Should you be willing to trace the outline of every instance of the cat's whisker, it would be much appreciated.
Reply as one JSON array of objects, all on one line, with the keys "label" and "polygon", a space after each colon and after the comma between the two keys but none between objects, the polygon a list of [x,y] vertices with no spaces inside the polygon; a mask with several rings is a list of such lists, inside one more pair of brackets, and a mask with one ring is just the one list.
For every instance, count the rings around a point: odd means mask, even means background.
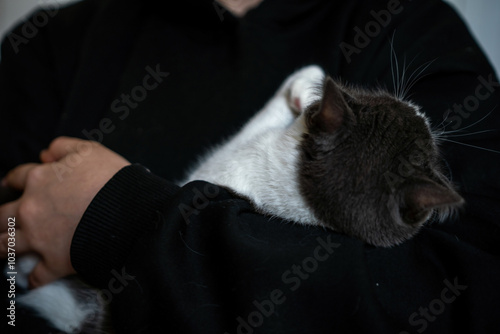
[{"label": "cat's whisker", "polygon": [[400,91],[398,95],[400,99],[404,99],[405,98],[405,94],[404,93],[408,84],[411,82],[411,79],[413,75],[413,72],[412,75],[411,74],[409,78],[408,77],[405,83],[405,77],[407,69],[409,69],[413,63],[417,58],[419,55],[419,54],[414,57],[413,58],[407,66],[406,63],[406,55],[404,59],[403,70],[403,74],[402,81],[401,79],[402,84],[400,88]]},{"label": "cat's whisker", "polygon": [[393,84],[393,89],[394,95],[398,100],[402,101],[407,97],[408,93],[419,80],[427,75],[422,75],[428,68],[436,59],[427,62],[419,66],[412,72],[410,76],[407,76],[407,71],[411,66],[418,56],[418,55],[413,58],[407,66],[406,55],[403,60],[403,65],[400,76],[400,68],[398,58],[394,47],[394,43],[395,31],[394,31],[390,42],[391,54],[390,58],[391,68],[391,72]]},{"label": "cat's whisker", "polygon": [[[440,129],[440,125],[444,123],[448,117],[448,114],[446,117],[440,124],[437,128],[432,130],[431,132],[433,137],[436,138],[444,138],[450,135],[457,134],[458,132],[458,134],[472,127],[481,122],[485,119],[495,110],[496,106],[492,109],[492,110],[479,120],[461,129],[452,130],[450,131],[446,131],[446,126],[450,124],[452,122],[450,122],[446,124],[441,128]],[[493,131],[497,131],[495,130],[490,130]]]},{"label": "cat's whisker", "polygon": [[480,119],[477,121],[463,128],[450,131],[447,131],[446,134],[453,134],[459,132],[461,132],[474,126],[481,122],[489,116],[490,116],[492,112],[496,109],[497,106],[496,105],[493,109]]},{"label": "cat's whisker", "polygon": [[406,62],[406,56],[404,56],[403,59],[402,74],[399,82],[400,84],[399,88],[398,86],[398,91],[397,93],[398,99],[403,99],[403,95],[402,95],[405,85],[405,76],[407,71]]},{"label": "cat's whisker", "polygon": [[[408,82],[404,89],[402,93],[403,94],[403,98],[407,96],[408,93],[413,87],[417,82],[429,74],[423,75],[422,75],[428,68],[436,59],[434,59],[430,61],[421,65],[415,69],[411,76],[409,77]],[[414,74],[417,73],[416,75]]]},{"label": "cat's whisker", "polygon": [[406,63],[406,55],[404,58],[403,70],[403,74],[401,80],[402,86],[401,84],[400,90],[398,93],[398,98],[402,100],[403,99],[405,98],[405,94],[404,94],[406,87],[408,84],[409,81],[410,83],[411,75],[405,82],[405,78],[406,74],[408,68],[409,69],[411,65],[414,61],[417,58],[415,57],[413,58],[407,66]]},{"label": "cat's whisker", "polygon": [[440,134],[437,135],[433,134],[432,136],[434,140],[439,141],[446,138],[446,137]]},{"label": "cat's whisker", "polygon": [[[478,146],[457,141],[450,139],[451,138],[462,137],[480,134],[490,132],[500,131],[498,129],[492,129],[482,130],[474,132],[464,133],[464,131],[473,127],[483,121],[495,110],[496,106],[493,109],[480,119],[469,125],[463,128],[449,131],[444,130],[449,123],[443,125],[442,130],[433,130],[432,135],[435,140],[441,142],[445,142],[445,141],[469,147],[500,154],[500,151],[498,151]],[[447,117],[439,124],[442,125],[446,121]]]},{"label": "cat's whisker", "polygon": [[434,128],[432,131],[435,132],[439,131],[444,132],[446,131],[446,127],[453,122],[450,121],[443,125],[447,120],[448,119],[448,115],[445,116],[447,117],[443,119],[443,121],[436,126]]},{"label": "cat's whisker", "polygon": [[401,85],[399,89],[398,96],[399,99],[401,100],[405,99],[405,91],[408,84],[410,83],[412,75],[410,75],[405,82],[405,78],[407,71],[416,58],[416,57],[413,58],[407,66],[406,63],[406,56],[404,56],[403,71],[402,77],[401,80]]},{"label": "cat's whisker", "polygon": [[[393,83],[393,87],[394,93],[396,96],[396,98],[400,99],[398,95],[399,85],[399,65],[397,61],[397,56],[395,52],[394,45],[394,41],[395,31],[394,31],[390,45],[391,47],[391,55],[390,59],[391,63],[391,70]],[[397,73],[395,76],[394,69],[394,65],[396,65],[396,69]],[[397,84],[396,82],[397,79]]]},{"label": "cat's whisker", "polygon": [[470,133],[458,134],[454,134],[450,135],[446,133],[443,134],[445,135],[441,137],[443,138],[451,138],[458,137],[469,136],[483,133],[490,132],[498,131],[499,130],[490,129],[488,130],[484,130]]},{"label": "cat's whisker", "polygon": [[394,74],[393,57],[393,51],[392,53],[393,48],[394,32],[390,42],[391,50],[390,56],[391,74],[393,85],[393,91],[395,91],[395,85]]},{"label": "cat's whisker", "polygon": [[444,121],[445,122],[447,118],[447,116],[441,123],[431,129],[431,132],[433,136],[437,136],[446,133],[446,127],[453,122],[451,122],[451,121],[443,125]]},{"label": "cat's whisker", "polygon": [[482,147],[470,144],[468,144],[452,140],[445,138],[443,138],[440,140],[462,145],[469,147],[478,149],[490,152],[500,154],[500,151],[495,150]]}]

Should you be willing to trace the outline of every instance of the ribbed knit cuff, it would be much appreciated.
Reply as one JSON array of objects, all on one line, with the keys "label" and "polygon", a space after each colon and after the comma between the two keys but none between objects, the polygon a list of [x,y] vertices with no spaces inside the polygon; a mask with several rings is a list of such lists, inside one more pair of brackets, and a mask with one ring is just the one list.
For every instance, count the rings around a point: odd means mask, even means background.
[{"label": "ribbed knit cuff", "polygon": [[158,213],[166,204],[169,199],[178,191],[179,187],[152,174],[142,166],[135,164],[123,168],[99,191],[85,212],[77,228],[72,241],[71,250],[71,256],[72,264],[76,271],[91,283],[97,286],[106,286],[111,276],[113,269],[119,271],[136,241],[148,230],[154,228],[154,223],[158,218]]}]

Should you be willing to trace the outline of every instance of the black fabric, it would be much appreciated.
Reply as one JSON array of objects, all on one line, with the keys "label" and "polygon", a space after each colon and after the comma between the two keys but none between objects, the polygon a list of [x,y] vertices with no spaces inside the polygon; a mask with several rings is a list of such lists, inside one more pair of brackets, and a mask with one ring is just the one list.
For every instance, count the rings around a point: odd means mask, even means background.
[{"label": "black fabric", "polygon": [[[399,77],[405,61],[407,78],[422,65],[433,61],[410,91],[412,101],[421,105],[435,127],[442,126],[445,116],[450,122],[447,129],[458,135],[493,130],[449,139],[494,150],[500,150],[499,85],[495,73],[457,15],[441,1],[401,1],[395,13],[384,19],[382,12],[398,1],[266,0],[240,20],[212,1],[193,0],[174,3],[132,0],[87,0],[63,9],[17,52],[10,39],[4,39],[0,69],[0,101],[1,175],[20,163],[37,160],[38,153],[58,134],[98,140],[133,162],[147,166],[151,172],[136,164],[122,170],[104,187],[87,210],[73,239],[71,259],[80,274],[109,297],[117,333],[347,333],[498,333],[498,285],[500,274],[500,215],[499,153],[442,141],[445,168],[468,203],[458,220],[425,227],[414,239],[391,249],[372,248],[357,240],[317,228],[299,226],[255,214],[247,202],[207,183],[195,182],[179,188],[174,184],[202,151],[234,132],[270,98],[279,85],[292,71],[316,62],[332,75],[352,83],[394,89],[391,67],[391,39],[399,62]],[[141,101],[126,100],[128,95],[138,94],[145,85],[159,84]],[[21,317],[20,324],[29,329],[30,321]],[[374,30],[363,38],[358,31]],[[13,33],[23,36],[21,25]]]}]

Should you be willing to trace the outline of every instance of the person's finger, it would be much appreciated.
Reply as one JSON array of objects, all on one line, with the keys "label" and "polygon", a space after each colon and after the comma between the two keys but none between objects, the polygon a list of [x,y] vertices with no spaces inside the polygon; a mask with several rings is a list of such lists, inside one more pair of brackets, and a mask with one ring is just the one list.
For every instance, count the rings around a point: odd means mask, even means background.
[{"label": "person's finger", "polygon": [[92,149],[93,142],[89,141],[75,138],[67,137],[58,137],[52,141],[48,148],[40,153],[40,158],[43,163],[59,161],[66,156],[71,153],[82,151],[86,154]]},{"label": "person's finger", "polygon": [[56,280],[61,277],[58,277],[49,270],[45,264],[43,260],[37,264],[31,273],[28,278],[29,286],[31,288],[36,288],[49,283]]},{"label": "person's finger", "polygon": [[19,190],[24,190],[28,174],[32,169],[40,164],[34,163],[28,163],[26,164],[20,165],[8,172],[4,179],[5,185],[12,188]]},{"label": "person's finger", "polygon": [[[9,253],[14,253],[17,255],[19,255],[27,253],[31,250],[27,241],[22,232],[22,230],[16,229],[15,234],[10,234],[6,232],[0,234],[0,258],[6,258]],[[14,250],[14,252],[11,251]]]},{"label": "person's finger", "polygon": [[18,211],[19,203],[19,201],[12,201],[14,202],[9,202],[0,206],[0,233],[6,232],[9,225],[16,225],[15,216]]},{"label": "person's finger", "polygon": [[44,163],[51,163],[57,161],[52,153],[50,153],[48,149],[45,149],[40,152],[40,156],[39,157],[41,162]]}]

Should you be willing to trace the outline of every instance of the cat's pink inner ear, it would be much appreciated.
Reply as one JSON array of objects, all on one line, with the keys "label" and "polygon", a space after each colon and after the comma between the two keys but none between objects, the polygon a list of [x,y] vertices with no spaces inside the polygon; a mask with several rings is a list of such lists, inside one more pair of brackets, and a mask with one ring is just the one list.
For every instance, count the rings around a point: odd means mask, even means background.
[{"label": "cat's pink inner ear", "polygon": [[296,110],[300,111],[304,110],[302,108],[300,99],[297,97],[293,99],[293,103]]},{"label": "cat's pink inner ear", "polygon": [[423,222],[427,217],[431,210],[446,207],[452,207],[463,203],[463,199],[453,190],[426,178],[422,178],[420,179],[415,179],[403,186],[404,203],[400,210],[404,222],[408,224],[415,224]]},{"label": "cat's pink inner ear", "polygon": [[341,126],[348,111],[349,107],[346,102],[340,89],[334,81],[329,77],[325,79],[323,90],[323,95],[318,113],[314,116],[315,120],[315,125],[321,130],[327,132],[334,132]]}]

